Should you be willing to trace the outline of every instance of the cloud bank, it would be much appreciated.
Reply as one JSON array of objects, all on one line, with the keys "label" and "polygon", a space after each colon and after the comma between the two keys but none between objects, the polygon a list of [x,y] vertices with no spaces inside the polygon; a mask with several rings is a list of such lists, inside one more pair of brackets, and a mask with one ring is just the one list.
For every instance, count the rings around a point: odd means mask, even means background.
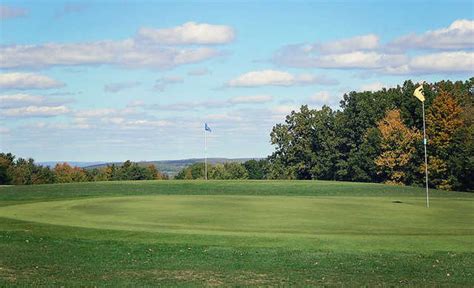
[{"label": "cloud bank", "polygon": [[31,89],[46,89],[59,88],[65,86],[64,83],[62,83],[49,77],[43,75],[31,73],[2,73],[0,76],[0,89],[16,89],[20,90]]},{"label": "cloud bank", "polygon": [[190,22],[176,27],[164,29],[141,28],[135,37],[115,41],[109,40],[78,43],[49,43],[37,45],[6,45],[0,46],[0,68],[45,68],[57,66],[94,65],[109,65],[130,68],[166,69],[186,64],[195,63],[213,58],[222,55],[221,50],[201,45],[224,44],[232,41],[234,33],[231,27],[219,25],[201,24]]},{"label": "cloud bank", "polygon": [[261,70],[259,71],[254,71],[248,72],[228,81],[227,86],[230,87],[247,87],[270,86],[285,86],[308,85],[312,84],[329,85],[335,85],[339,83],[336,80],[330,79],[324,76],[319,76],[308,74],[304,74],[294,75],[287,72],[275,70]]},{"label": "cloud bank", "polygon": [[[425,32],[420,35],[414,34],[406,35],[392,41],[385,45],[380,45],[378,36],[371,34],[336,40],[325,43],[299,44],[284,46],[273,55],[273,62],[281,66],[303,68],[346,69],[354,69],[369,70],[382,74],[441,74],[465,73],[474,71],[474,55],[472,51],[474,47],[474,21],[462,19],[455,21],[447,27]],[[419,53],[423,50],[438,50],[427,54]]]}]

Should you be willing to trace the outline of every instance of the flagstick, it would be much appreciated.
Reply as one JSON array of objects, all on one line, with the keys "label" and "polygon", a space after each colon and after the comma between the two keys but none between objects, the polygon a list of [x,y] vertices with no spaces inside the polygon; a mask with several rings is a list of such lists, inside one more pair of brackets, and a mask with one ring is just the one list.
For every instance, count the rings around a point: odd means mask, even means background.
[{"label": "flagstick", "polygon": [[424,101],[422,101],[423,121],[423,139],[424,146],[425,166],[425,173],[426,193],[426,207],[429,208],[429,197],[428,178],[428,172],[427,153],[427,144],[425,124],[425,116]]},{"label": "flagstick", "polygon": [[207,133],[206,129],[204,129],[205,141],[205,180],[207,180]]}]

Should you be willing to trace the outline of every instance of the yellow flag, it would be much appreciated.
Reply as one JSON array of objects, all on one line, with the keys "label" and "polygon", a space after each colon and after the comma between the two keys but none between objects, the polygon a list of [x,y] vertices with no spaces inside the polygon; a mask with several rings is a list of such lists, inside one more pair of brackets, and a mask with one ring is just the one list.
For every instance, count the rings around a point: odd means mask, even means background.
[{"label": "yellow flag", "polygon": [[417,88],[416,88],[413,94],[413,95],[421,101],[425,101],[425,98],[423,92],[423,85],[421,85]]}]

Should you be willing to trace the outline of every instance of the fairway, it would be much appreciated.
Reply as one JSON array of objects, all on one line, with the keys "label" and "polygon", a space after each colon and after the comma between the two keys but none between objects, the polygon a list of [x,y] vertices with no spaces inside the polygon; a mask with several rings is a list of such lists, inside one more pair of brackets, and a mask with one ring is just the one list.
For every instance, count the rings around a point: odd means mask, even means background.
[{"label": "fairway", "polygon": [[0,286],[21,285],[99,285],[103,286],[144,285],[239,285],[243,286],[314,285],[339,285],[343,283],[368,286],[407,284],[418,286],[447,285],[469,286],[473,282],[474,276],[470,268],[474,265],[474,194],[432,190],[432,208],[425,208],[424,190],[420,188],[374,184],[314,181],[140,181],[1,187],[0,195]]}]

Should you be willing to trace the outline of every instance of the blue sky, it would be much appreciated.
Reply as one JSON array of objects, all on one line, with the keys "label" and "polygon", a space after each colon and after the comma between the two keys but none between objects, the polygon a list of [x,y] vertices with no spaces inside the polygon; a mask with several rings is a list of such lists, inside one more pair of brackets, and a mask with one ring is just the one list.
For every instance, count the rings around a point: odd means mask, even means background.
[{"label": "blue sky", "polygon": [[272,152],[269,135],[273,125],[282,121],[289,112],[303,104],[316,108],[326,105],[336,108],[343,94],[350,91],[375,90],[400,84],[407,79],[432,82],[442,79],[465,80],[474,75],[474,1],[420,1],[416,2],[362,1],[258,1],[85,1],[71,2],[49,1],[6,1],[0,5],[0,123],[0,150],[40,161],[58,160],[77,161],[106,161],[175,159],[203,157],[203,123],[207,122],[214,131],[208,135],[208,156],[213,157],[264,157]]}]

